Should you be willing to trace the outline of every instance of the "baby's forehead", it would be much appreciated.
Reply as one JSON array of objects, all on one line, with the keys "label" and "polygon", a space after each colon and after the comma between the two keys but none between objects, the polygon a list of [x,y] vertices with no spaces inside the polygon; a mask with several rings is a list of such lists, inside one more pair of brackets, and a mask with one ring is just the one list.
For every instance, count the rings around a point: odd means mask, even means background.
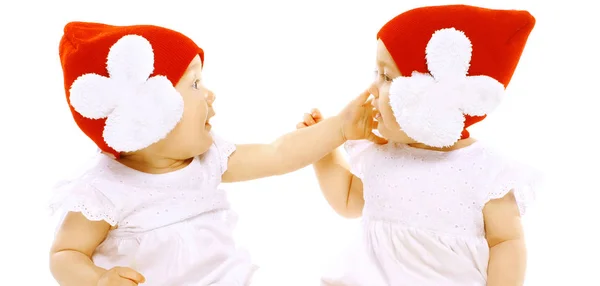
[{"label": "baby's forehead", "polygon": [[199,55],[196,55],[192,60],[189,65],[186,72],[188,71],[195,70],[202,70],[203,66],[203,65],[202,61]]},{"label": "baby's forehead", "polygon": [[199,76],[201,73],[203,68],[203,64],[199,56],[197,54],[195,57],[190,63],[183,76],[183,77],[194,76]]}]

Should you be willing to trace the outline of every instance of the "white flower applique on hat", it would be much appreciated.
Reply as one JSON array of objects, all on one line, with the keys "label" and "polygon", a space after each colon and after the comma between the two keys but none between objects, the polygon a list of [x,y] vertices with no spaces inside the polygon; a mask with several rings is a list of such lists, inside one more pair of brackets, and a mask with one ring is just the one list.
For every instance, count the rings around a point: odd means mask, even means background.
[{"label": "white flower applique on hat", "polygon": [[164,138],[176,125],[182,117],[184,104],[181,96],[167,77],[160,75],[150,77],[154,70],[154,54],[151,43],[143,37],[138,35],[127,35],[118,40],[110,49],[107,59],[108,78],[94,73],[85,74],[76,79],[70,90],[70,103],[76,111],[85,117],[92,119],[106,119],[103,135],[105,142],[112,148],[119,152],[130,152],[142,149]]},{"label": "white flower applique on hat", "polygon": [[464,115],[477,116],[482,116],[491,112],[499,105],[505,90],[503,85],[495,79],[485,75],[467,76],[472,54],[472,44],[468,37],[461,31],[451,28],[437,30],[432,36],[426,48],[426,57],[429,74],[415,72],[409,77],[399,77],[393,80],[390,89],[390,105],[398,123],[404,132],[414,140],[432,147],[445,147],[453,145],[460,139],[464,126]]}]

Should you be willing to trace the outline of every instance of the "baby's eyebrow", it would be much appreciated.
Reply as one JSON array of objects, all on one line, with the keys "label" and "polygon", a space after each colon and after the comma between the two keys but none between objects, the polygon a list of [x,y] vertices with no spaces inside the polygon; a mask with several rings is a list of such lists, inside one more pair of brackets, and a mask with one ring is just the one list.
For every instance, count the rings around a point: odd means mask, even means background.
[{"label": "baby's eyebrow", "polygon": [[378,70],[385,69],[383,68],[390,70],[394,66],[389,63],[384,61],[378,60],[377,63],[377,70]]},{"label": "baby's eyebrow", "polygon": [[197,62],[189,66],[185,72],[185,74],[197,74],[196,70],[197,71],[200,68],[202,68],[202,64],[199,62]]},{"label": "baby's eyebrow", "polygon": [[183,77],[187,79],[191,79],[193,80],[199,78],[200,78],[198,72],[194,69],[188,69],[190,70],[186,71]]}]

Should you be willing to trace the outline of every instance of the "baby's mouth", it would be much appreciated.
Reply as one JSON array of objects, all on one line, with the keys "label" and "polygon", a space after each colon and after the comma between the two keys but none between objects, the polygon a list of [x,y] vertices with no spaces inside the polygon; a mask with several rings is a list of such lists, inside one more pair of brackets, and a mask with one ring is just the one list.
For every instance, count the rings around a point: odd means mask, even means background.
[{"label": "baby's mouth", "polygon": [[378,121],[381,120],[381,114],[376,105],[375,105],[373,109],[373,118]]},{"label": "baby's mouth", "polygon": [[211,123],[210,125],[210,120],[215,114],[214,110],[211,110],[210,114],[209,112],[209,115],[206,120],[205,125],[205,129],[208,131],[210,131],[212,127]]},{"label": "baby's mouth", "polygon": [[373,102],[373,115],[375,120],[379,120],[381,117],[381,113],[379,111],[379,102],[376,98]]},{"label": "baby's mouth", "polygon": [[212,127],[212,126],[209,121],[208,119],[205,124],[205,129],[208,131],[210,131]]}]

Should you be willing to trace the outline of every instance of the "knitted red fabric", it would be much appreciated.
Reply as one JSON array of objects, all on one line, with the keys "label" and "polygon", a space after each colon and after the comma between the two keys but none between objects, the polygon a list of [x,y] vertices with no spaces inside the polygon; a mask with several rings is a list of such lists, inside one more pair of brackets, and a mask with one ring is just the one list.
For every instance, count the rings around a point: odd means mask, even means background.
[{"label": "knitted red fabric", "polygon": [[90,119],[82,116],[70,105],[70,88],[74,81],[79,77],[85,74],[92,73],[108,77],[107,66],[107,58],[110,48],[122,37],[128,35],[138,35],[143,37],[151,43],[154,55],[154,71],[152,75],[162,75],[167,77],[173,85],[176,85],[193,59],[197,54],[204,61],[204,52],[190,39],[181,33],[161,27],[148,25],[124,26],[114,26],[100,23],[78,22],[71,22],[64,27],[64,34],[59,45],[59,52],[64,78],[64,86],[68,103],[75,121],[79,127],[102,151],[110,153],[119,159],[119,153],[107,145],[103,138],[103,132],[106,119]]},{"label": "knitted red fabric", "polygon": [[[535,24],[535,19],[528,11],[510,10],[499,10],[463,5],[446,5],[416,8],[405,12],[395,17],[382,27],[377,36],[385,45],[403,76],[410,76],[414,70],[421,73],[428,73],[425,50],[428,43],[433,33],[444,28],[454,28],[463,32],[471,41],[473,48],[469,75],[487,75],[497,80],[506,87],[509,83],[518,63],[528,38]],[[465,125],[461,138],[465,139],[469,137],[468,127],[483,120],[486,116],[476,117],[465,115]]]}]

